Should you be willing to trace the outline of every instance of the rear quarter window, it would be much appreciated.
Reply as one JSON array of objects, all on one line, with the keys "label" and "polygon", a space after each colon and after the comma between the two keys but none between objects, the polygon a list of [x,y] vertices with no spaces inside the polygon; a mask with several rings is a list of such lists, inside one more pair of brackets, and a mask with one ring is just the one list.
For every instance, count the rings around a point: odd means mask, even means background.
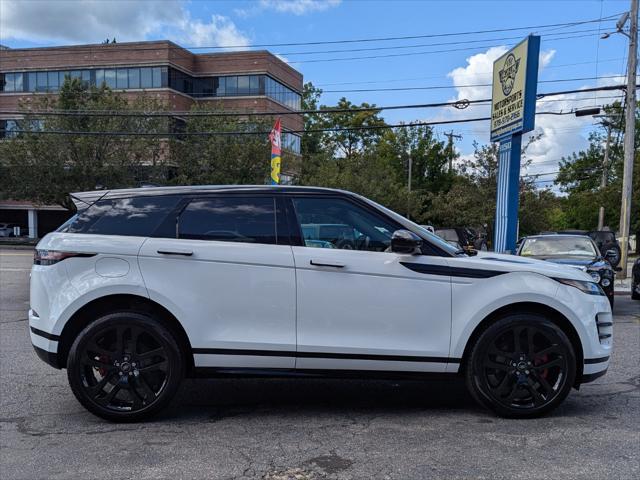
[{"label": "rear quarter window", "polygon": [[76,233],[133,236],[151,236],[160,224],[178,204],[181,198],[173,196],[164,196],[162,197],[141,197],[107,200],[99,201],[79,213],[62,226],[59,231],[69,233]]}]

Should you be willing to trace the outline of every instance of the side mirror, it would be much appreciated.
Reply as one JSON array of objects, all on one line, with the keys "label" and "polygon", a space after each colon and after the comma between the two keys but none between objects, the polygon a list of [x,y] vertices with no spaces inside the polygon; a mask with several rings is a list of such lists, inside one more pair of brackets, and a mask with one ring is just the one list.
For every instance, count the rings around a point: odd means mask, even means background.
[{"label": "side mirror", "polygon": [[391,243],[391,251],[395,253],[410,254],[415,254],[420,252],[420,248],[422,244],[422,239],[411,231],[400,229],[402,230],[397,230],[392,234]]}]

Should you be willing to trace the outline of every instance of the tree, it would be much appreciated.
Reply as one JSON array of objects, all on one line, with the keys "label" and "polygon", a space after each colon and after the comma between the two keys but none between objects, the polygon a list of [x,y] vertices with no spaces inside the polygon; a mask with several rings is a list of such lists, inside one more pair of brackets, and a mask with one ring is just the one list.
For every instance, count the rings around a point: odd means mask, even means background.
[{"label": "tree", "polygon": [[[92,116],[90,111],[163,110],[163,105],[151,98],[142,95],[129,104],[125,97],[106,88],[88,88],[78,79],[66,78],[57,97],[48,96],[40,98],[33,104],[23,103],[24,119],[19,122],[20,132],[16,137],[0,143],[0,191],[3,198],[23,199],[42,204],[58,204],[68,208],[73,208],[67,192],[105,188],[131,187],[143,182],[162,180],[165,174],[166,142],[152,136],[125,136],[102,132],[153,133],[166,132],[168,127],[166,118],[114,116]],[[73,115],[44,116],[44,120],[36,114],[32,113],[30,107],[37,111],[45,110],[63,110]],[[82,131],[78,136],[59,132]],[[84,115],[73,112],[89,113]]]},{"label": "tree", "polygon": [[[358,111],[354,113],[348,112],[321,115],[318,124],[320,128],[337,130],[325,132],[321,141],[322,147],[338,158],[353,158],[364,153],[376,145],[383,131],[375,128],[384,126],[385,122],[380,116],[374,105],[366,103],[355,105],[343,97],[339,101],[336,106],[331,108],[342,110],[367,109],[372,108],[371,110]],[[323,106],[320,108],[325,109],[330,107]],[[370,129],[362,127],[374,127]]]},{"label": "tree", "polygon": [[[170,155],[176,172],[170,183],[182,185],[197,184],[265,184],[269,177],[270,167],[270,151],[267,135],[249,134],[253,131],[268,131],[271,125],[260,118],[247,118],[238,120],[217,116],[194,116],[187,118],[184,130],[186,134],[200,132],[234,132],[243,131],[248,133],[241,135],[186,135],[173,140],[171,144]],[[206,107],[197,105],[192,108],[192,112],[212,111]]]},{"label": "tree", "polygon": [[[622,120],[622,107],[619,101],[604,109],[606,116],[602,121],[599,129],[591,134],[589,138],[590,143],[588,149],[573,154],[562,159],[556,183],[567,195],[565,204],[566,222],[568,227],[589,230],[597,228],[598,212],[600,205],[605,206],[605,225],[615,231],[619,224],[621,185],[623,173],[623,156],[622,139],[624,135],[624,124]],[[640,191],[640,177],[637,173],[640,166],[640,112],[636,108],[636,134],[635,141],[636,155],[634,167],[633,190],[631,220],[631,231],[640,233],[640,217],[639,213]],[[611,126],[612,140],[610,144],[609,163],[607,170],[607,186],[603,188],[599,185],[602,176],[607,124]]]}]

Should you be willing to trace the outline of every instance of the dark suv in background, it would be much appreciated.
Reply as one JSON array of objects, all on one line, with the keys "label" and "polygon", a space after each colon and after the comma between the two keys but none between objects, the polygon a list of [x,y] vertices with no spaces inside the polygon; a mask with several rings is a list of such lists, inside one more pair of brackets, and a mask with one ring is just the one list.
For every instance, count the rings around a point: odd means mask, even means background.
[{"label": "dark suv in background", "polygon": [[616,268],[619,264],[621,259],[621,249],[614,232],[606,230],[594,230],[590,231],[580,230],[567,230],[556,233],[579,235],[587,235],[595,242],[602,256],[607,258],[612,267]]},{"label": "dark suv in background", "polygon": [[488,251],[486,234],[479,232],[472,228],[466,227],[449,227],[445,228],[436,228],[434,233],[451,244],[463,250],[467,253],[473,253],[477,251]]}]

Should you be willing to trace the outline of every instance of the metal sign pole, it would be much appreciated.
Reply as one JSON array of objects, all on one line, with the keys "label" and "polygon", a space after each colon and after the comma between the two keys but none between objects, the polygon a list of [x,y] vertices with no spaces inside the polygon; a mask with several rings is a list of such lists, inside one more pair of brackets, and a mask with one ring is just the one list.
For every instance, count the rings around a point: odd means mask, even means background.
[{"label": "metal sign pole", "polygon": [[519,178],[521,155],[521,140],[522,136],[518,134],[510,137],[500,142],[496,207],[496,225],[494,235],[494,251],[499,252],[508,252],[513,253],[517,240],[517,234],[519,199]]},{"label": "metal sign pole", "polygon": [[522,134],[534,129],[540,37],[531,35],[503,55],[494,62],[493,77],[491,124],[491,141],[500,142],[499,150],[495,226],[494,233],[494,252],[515,253],[518,231],[519,184]]}]

